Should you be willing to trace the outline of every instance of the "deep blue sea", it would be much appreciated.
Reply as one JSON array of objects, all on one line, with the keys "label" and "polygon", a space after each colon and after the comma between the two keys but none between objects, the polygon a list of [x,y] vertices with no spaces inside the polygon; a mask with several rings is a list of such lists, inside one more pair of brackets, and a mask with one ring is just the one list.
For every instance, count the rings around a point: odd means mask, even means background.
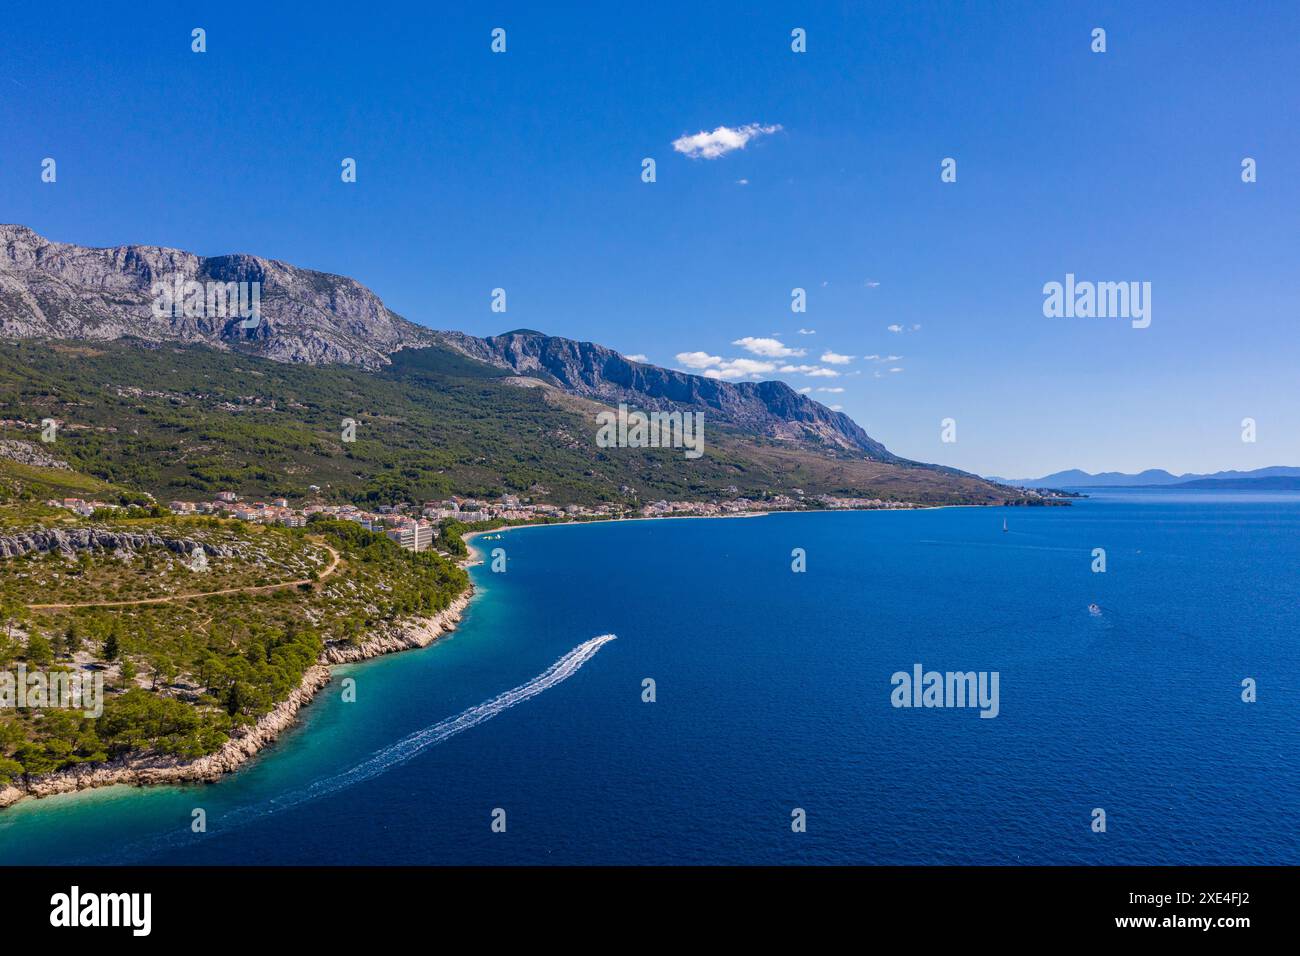
[{"label": "deep blue sea", "polygon": [[[506,549],[507,573],[475,568],[479,593],[456,634],[427,648],[344,668],[277,745],[219,784],[147,789],[115,788],[21,804],[0,813],[0,863],[494,864],[498,863],[1225,864],[1300,863],[1300,592],[1300,494],[1106,492],[1064,508],[791,514],[728,520],[661,520],[512,530],[477,547]],[[891,674],[924,670],[999,672],[999,715],[987,720],[974,708],[894,708]],[[596,636],[613,633],[578,667],[548,668]],[[356,679],[357,702],[340,699],[343,676]],[[194,809],[206,811],[208,833],[190,832]],[[1106,572],[1092,572],[1094,547],[1106,550]],[[1106,832],[1091,830],[1094,807],[1106,811]],[[806,572],[791,571],[794,548],[806,551]],[[1257,682],[1257,702],[1241,700],[1246,677]],[[806,812],[807,832],[791,831],[795,808]],[[655,680],[656,702],[642,702],[643,679]],[[505,811],[505,833],[490,827],[497,807]]]}]

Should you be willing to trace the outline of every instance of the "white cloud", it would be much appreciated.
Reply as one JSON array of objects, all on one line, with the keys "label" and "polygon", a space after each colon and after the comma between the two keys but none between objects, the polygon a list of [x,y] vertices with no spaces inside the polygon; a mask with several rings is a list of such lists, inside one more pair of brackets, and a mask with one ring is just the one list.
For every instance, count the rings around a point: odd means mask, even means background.
[{"label": "white cloud", "polygon": [[778,371],[784,374],[800,374],[812,377],[839,377],[840,373],[838,371],[820,366],[803,364],[799,365],[786,364],[779,367]]},{"label": "white cloud", "polygon": [[748,336],[734,341],[731,344],[740,346],[753,354],[774,358],[796,357],[806,354],[805,350],[789,348],[775,338],[761,338]]},{"label": "white cloud", "polygon": [[880,286],[880,282],[875,280],[866,280],[864,285],[869,288],[876,288]]},{"label": "white cloud", "polygon": [[822,387],[817,389],[817,392],[822,393],[828,393],[837,394],[842,393],[846,390],[842,387]]},{"label": "white cloud", "polygon": [[745,374],[756,374],[774,371],[776,367],[776,363],[743,358],[729,359],[723,362],[723,367],[738,370]]},{"label": "white cloud", "polygon": [[676,357],[677,361],[688,368],[702,369],[721,364],[722,360],[719,356],[713,356],[701,351],[677,353]]},{"label": "white cloud", "polygon": [[801,394],[808,394],[813,391],[812,386],[806,386],[796,390]]},{"label": "white cloud", "polygon": [[820,361],[831,364],[838,365],[849,364],[854,360],[855,356],[839,354],[828,350],[822,354]]},{"label": "white cloud", "polygon": [[744,378],[758,378],[765,374],[770,373],[776,370],[775,363],[743,358],[721,360],[716,366],[705,369],[702,374],[706,377],[715,379],[732,380]]},{"label": "white cloud", "polygon": [[903,332],[902,326],[897,324],[892,324],[887,327],[887,331],[898,334]]},{"label": "white cloud", "polygon": [[830,410],[837,412],[842,410],[843,406],[839,404],[834,404],[829,406]]},{"label": "white cloud", "polygon": [[798,330],[798,334],[803,335],[815,335],[816,331],[811,329],[801,328]]},{"label": "white cloud", "polygon": [[904,371],[904,369],[900,367],[891,367],[888,372],[895,373],[900,373]]},{"label": "white cloud", "polygon": [[627,360],[640,363],[648,363],[648,357],[640,353],[624,356]]},{"label": "white cloud", "polygon": [[[762,358],[726,358],[703,351],[679,352],[675,357],[680,366],[708,378],[726,380],[759,379],[772,373],[804,375],[815,378],[835,378],[841,375],[840,371],[820,365],[782,363],[774,360],[790,355],[803,356],[804,350],[789,349],[775,339],[746,338],[737,340],[734,344],[742,345]],[[799,390],[806,394],[812,387]]]},{"label": "white cloud", "polygon": [[918,324],[913,324],[909,329],[899,324],[888,325],[887,330],[896,334],[900,334],[906,332],[915,332],[920,331],[922,325]]},{"label": "white cloud", "polygon": [[734,128],[720,126],[711,132],[702,131],[693,135],[684,135],[673,141],[672,145],[674,149],[690,158],[716,159],[738,149],[743,149],[749,141],[760,136],[775,133],[783,128],[779,125],[764,125],[757,123],[751,123],[744,126]]},{"label": "white cloud", "polygon": [[744,178],[736,180],[736,184],[741,185],[749,185],[749,181],[747,178]]}]

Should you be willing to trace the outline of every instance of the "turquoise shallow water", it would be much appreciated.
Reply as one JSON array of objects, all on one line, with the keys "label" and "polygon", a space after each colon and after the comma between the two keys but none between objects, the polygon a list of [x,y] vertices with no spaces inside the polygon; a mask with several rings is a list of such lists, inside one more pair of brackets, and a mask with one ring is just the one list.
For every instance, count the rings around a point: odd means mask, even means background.
[{"label": "turquoise shallow water", "polygon": [[[1288,822],[1300,800],[1298,737],[1300,495],[1113,492],[1065,508],[779,515],[752,519],[659,521],[513,530],[481,547],[505,547],[508,573],[473,572],[481,590],[459,631],[432,647],[337,670],[357,680],[358,702],[341,702],[337,680],[305,711],[300,724],[245,769],[215,785],[109,790],[27,803],[0,813],[0,863],[117,862],[170,863],[1300,863],[1300,835]],[[1000,716],[982,720],[975,709],[892,708],[890,676],[918,663],[931,670],[998,671]],[[550,667],[590,639],[612,632],[617,638],[543,680]],[[209,834],[189,832],[195,807],[207,811]],[[1259,702],[1241,702],[1244,677],[1258,681]],[[1091,572],[1093,547],[1107,549],[1107,573]],[[791,549],[807,551],[807,572],[791,573]],[[790,831],[793,808],[807,811],[807,833]],[[1088,827],[1095,807],[1107,811],[1107,833]],[[657,702],[641,702],[642,679],[656,680]],[[506,810],[506,833],[491,832],[493,809]]]}]

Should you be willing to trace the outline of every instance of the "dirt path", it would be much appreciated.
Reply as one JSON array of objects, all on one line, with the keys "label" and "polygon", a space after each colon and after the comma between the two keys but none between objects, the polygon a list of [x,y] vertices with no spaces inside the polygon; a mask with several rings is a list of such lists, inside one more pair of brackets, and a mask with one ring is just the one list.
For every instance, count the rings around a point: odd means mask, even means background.
[{"label": "dirt path", "polygon": [[[240,593],[265,593],[281,589],[297,587],[303,584],[311,583],[312,579],[305,578],[291,581],[265,585],[257,585],[223,589],[214,591],[188,593],[161,597],[127,600],[74,603],[27,604],[29,610],[52,610],[97,607],[121,607],[164,603]],[[331,553],[331,563],[319,576],[317,580],[324,580],[335,572],[341,560],[340,554],[327,544],[321,544]]]}]

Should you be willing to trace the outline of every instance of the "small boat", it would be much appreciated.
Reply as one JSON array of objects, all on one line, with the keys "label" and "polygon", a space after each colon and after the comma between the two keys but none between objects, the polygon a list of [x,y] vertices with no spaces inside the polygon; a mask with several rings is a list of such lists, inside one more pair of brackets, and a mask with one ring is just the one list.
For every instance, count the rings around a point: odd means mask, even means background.
[{"label": "small boat", "polygon": [[1100,616],[1102,610],[1099,605],[1095,603],[1091,603],[1088,607],[1089,612],[1094,616]]},{"label": "small boat", "polygon": [[1004,518],[1002,530],[1004,533],[1008,532],[1008,528],[1006,519]]}]

